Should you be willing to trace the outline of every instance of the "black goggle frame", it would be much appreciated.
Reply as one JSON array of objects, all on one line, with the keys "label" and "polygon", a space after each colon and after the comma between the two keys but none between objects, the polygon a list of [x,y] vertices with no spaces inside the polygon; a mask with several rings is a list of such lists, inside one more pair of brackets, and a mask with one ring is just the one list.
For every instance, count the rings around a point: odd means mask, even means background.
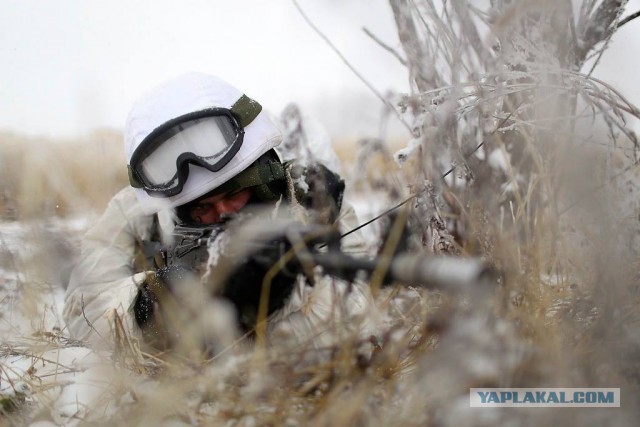
[{"label": "black goggle frame", "polygon": [[[189,174],[189,164],[201,166],[212,172],[216,172],[223,168],[237,153],[242,145],[244,137],[244,128],[260,113],[262,106],[244,95],[230,109],[224,108],[210,108],[186,114],[168,121],[152,131],[140,144],[134,152],[128,166],[128,173],[131,186],[135,188],[141,188],[152,197],[169,197],[179,194],[182,190]],[[227,117],[236,133],[230,148],[223,156],[214,163],[206,162],[202,157],[190,152],[181,154],[176,160],[176,172],[168,184],[153,184],[146,179],[143,174],[139,173],[141,164],[147,156],[174,134],[170,131],[182,123],[206,117],[219,117],[222,116]]]}]

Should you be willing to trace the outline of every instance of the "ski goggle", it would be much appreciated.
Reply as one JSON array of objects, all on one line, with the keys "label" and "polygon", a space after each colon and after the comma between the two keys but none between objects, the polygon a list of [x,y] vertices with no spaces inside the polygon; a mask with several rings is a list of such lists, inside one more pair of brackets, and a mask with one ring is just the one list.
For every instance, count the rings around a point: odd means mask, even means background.
[{"label": "ski goggle", "polygon": [[244,129],[261,111],[261,105],[244,95],[230,109],[222,108],[211,108],[187,114],[171,120],[157,128],[146,137],[135,150],[128,165],[131,187],[144,189],[151,197],[171,197],[181,192],[189,174],[189,164],[200,166],[212,172],[216,172],[223,168],[236,155],[243,143]]}]

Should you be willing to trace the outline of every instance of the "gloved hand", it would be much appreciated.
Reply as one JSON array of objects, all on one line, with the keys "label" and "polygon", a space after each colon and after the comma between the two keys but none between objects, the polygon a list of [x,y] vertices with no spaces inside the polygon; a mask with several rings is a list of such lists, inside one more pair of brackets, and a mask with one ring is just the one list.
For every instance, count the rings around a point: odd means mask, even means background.
[{"label": "gloved hand", "polygon": [[267,316],[284,306],[293,291],[297,276],[297,269],[294,262],[289,263],[276,274],[269,284],[264,283],[265,276],[272,266],[276,264],[291,246],[288,242],[283,239],[264,244],[239,263],[237,263],[234,271],[225,282],[221,292],[219,296],[228,300],[234,305],[237,311],[239,325],[243,330],[248,331],[255,327],[258,318],[260,302],[263,294],[263,283],[269,287]]},{"label": "gloved hand", "polygon": [[177,301],[179,293],[175,289],[187,280],[193,280],[194,274],[189,268],[182,266],[173,266],[159,269],[154,274],[150,274],[145,283],[141,286],[133,308],[136,322],[141,329],[145,342],[161,350],[166,350],[174,344],[179,333],[167,312],[180,307]]}]

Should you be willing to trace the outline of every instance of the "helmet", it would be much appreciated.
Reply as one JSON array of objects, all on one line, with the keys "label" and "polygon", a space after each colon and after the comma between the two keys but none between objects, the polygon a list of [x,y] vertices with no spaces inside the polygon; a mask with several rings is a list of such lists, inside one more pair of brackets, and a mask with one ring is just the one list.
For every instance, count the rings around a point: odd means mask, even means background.
[{"label": "helmet", "polygon": [[130,181],[143,208],[149,214],[167,208],[174,208],[187,203],[219,187],[246,169],[262,156],[281,142],[282,137],[278,129],[260,105],[226,82],[216,77],[200,73],[188,73],[169,81],[146,94],[133,107],[125,124],[125,153],[128,165]]}]

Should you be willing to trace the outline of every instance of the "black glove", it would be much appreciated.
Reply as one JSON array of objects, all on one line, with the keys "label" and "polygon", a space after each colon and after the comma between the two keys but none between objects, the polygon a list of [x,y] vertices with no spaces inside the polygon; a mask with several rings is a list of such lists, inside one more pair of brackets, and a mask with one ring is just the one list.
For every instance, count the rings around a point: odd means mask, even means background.
[{"label": "black glove", "polygon": [[[236,307],[239,324],[243,330],[250,331],[256,325],[265,276],[271,267],[276,264],[291,246],[288,242],[283,239],[265,244],[237,265],[234,271],[225,282],[220,296],[228,300]],[[282,308],[292,293],[295,285],[298,270],[293,261],[282,267],[270,283],[267,316],[278,310]]]},{"label": "black glove", "polygon": [[175,301],[176,296],[175,287],[187,279],[193,279],[193,273],[189,268],[182,266],[173,266],[160,269],[141,286],[133,308],[136,322],[141,329],[145,342],[159,349],[165,350],[171,346],[177,331],[172,331],[166,316],[163,312],[163,307]]},{"label": "black glove", "polygon": [[[323,224],[331,224],[335,222],[338,217],[342,204],[345,187],[345,183],[339,175],[330,170],[321,163],[317,163],[302,167],[296,164],[289,170],[294,181],[295,196],[299,203],[316,214],[316,222]],[[296,182],[302,175],[306,184],[306,188],[302,189]]]}]

